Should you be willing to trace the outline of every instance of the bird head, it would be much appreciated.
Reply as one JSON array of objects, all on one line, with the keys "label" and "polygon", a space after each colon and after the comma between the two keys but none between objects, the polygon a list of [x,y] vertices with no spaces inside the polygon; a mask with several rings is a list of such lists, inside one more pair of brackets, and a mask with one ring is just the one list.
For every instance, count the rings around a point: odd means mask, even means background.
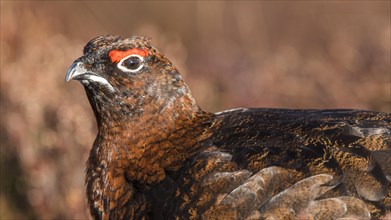
[{"label": "bird head", "polygon": [[187,102],[191,108],[196,106],[188,88],[177,70],[167,58],[156,49],[150,45],[150,38],[133,36],[129,38],[122,38],[118,36],[101,36],[91,40],[85,47],[83,51],[84,55],[75,61],[67,71],[65,81],[76,80],[81,82],[85,89],[91,105],[93,109],[99,125],[105,119],[112,121],[119,121],[142,114],[147,111],[152,114],[160,114],[169,108],[174,108],[177,99],[183,99],[181,105]]}]

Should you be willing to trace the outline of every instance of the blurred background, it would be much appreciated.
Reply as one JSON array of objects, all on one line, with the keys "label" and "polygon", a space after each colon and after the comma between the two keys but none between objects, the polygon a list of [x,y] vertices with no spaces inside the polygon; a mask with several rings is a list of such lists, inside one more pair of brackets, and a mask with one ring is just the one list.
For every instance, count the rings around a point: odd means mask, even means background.
[{"label": "blurred background", "polygon": [[181,2],[138,1],[134,2],[114,1],[32,1],[1,1],[1,78],[0,82],[1,114],[0,128],[1,148],[1,174],[0,219],[89,219],[84,192],[84,166],[96,133],[96,123],[82,87],[76,80],[65,84],[64,79],[66,70],[75,59],[82,55],[83,46],[92,38],[104,34],[118,34],[124,37],[135,35],[152,36],[152,44],[169,57],[182,73],[200,106],[209,111],[217,111],[237,107],[328,108],[355,108],[391,112],[390,33],[390,1],[332,1],[274,2],[270,1],[248,2]]}]

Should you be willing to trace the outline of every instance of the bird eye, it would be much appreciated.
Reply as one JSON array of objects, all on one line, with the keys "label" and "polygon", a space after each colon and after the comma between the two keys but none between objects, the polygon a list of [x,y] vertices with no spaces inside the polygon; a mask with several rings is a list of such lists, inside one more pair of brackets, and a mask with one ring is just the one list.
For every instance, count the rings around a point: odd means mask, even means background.
[{"label": "bird eye", "polygon": [[117,65],[118,68],[125,72],[136,72],[140,70],[144,65],[144,58],[138,55],[134,54],[132,54],[122,59]]}]

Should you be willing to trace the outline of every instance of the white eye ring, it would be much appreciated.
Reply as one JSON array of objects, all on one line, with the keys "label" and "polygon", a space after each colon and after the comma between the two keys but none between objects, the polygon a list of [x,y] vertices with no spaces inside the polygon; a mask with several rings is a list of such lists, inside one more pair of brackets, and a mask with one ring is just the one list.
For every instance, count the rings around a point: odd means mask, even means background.
[{"label": "white eye ring", "polygon": [[[117,64],[117,68],[118,68],[123,71],[126,72],[130,72],[134,73],[137,72],[144,67],[144,57],[141,56],[136,54],[132,54],[130,55],[129,55],[125,57]],[[132,57],[136,57],[140,60],[140,64],[141,63],[139,67],[135,69],[130,69],[123,65],[123,62]]]}]

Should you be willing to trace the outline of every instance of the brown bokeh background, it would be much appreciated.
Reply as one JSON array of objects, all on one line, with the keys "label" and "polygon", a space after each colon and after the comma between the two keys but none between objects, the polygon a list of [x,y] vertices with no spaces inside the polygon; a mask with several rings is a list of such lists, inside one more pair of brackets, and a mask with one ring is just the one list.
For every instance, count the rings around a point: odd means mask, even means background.
[{"label": "brown bokeh background", "polygon": [[46,1],[22,2],[1,1],[1,116],[0,127],[1,149],[1,176],[0,219],[88,219],[84,190],[84,165],[96,132],[95,120],[81,85],[75,81],[64,83],[64,77],[68,66],[81,55],[84,44],[93,37],[103,34],[118,34],[122,36],[141,35],[151,36],[156,47],[167,55],[182,73],[200,106],[209,111],[217,111],[240,106],[299,108],[355,108],[391,112],[390,33],[390,1],[335,1],[329,2],[315,1],[293,2],[289,1],[273,2],[269,1],[251,2],[177,2],[69,1],[50,2]]}]

